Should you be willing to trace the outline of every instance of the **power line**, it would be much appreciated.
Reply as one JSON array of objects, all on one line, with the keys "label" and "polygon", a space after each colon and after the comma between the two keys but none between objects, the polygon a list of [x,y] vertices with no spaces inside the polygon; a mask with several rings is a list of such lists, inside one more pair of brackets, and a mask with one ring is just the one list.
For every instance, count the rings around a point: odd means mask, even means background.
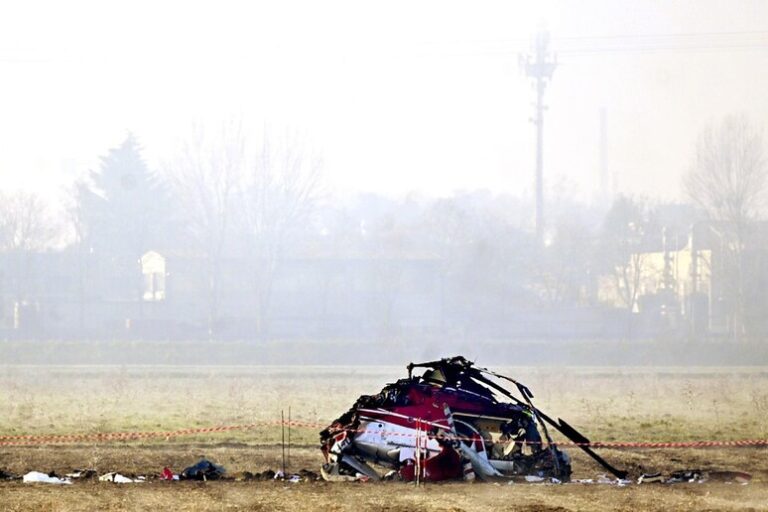
[{"label": "power line", "polygon": [[764,35],[768,36],[768,30],[754,30],[750,31],[721,31],[699,32],[682,32],[660,33],[646,33],[624,34],[607,34],[571,36],[558,36],[552,40],[590,38],[603,38],[626,37],[640,38],[645,37],[653,37],[704,36],[708,37],[715,36],[748,35]]},{"label": "power line", "polygon": [[[586,41],[595,40],[630,39],[673,38],[705,38],[729,36],[759,36],[768,38],[768,30],[764,31],[734,31],[712,32],[690,32],[639,34],[606,34],[550,37],[550,41],[554,43],[558,43],[566,41]],[[509,43],[525,45],[530,45],[530,39],[526,37],[518,38],[488,39],[475,39],[444,41],[437,41],[425,42],[422,44],[437,44],[468,43],[472,44],[479,43]]]},{"label": "power line", "polygon": [[[550,39],[557,54],[573,56],[623,53],[695,52],[742,51],[768,50],[768,31],[731,31],[729,32],[707,32],[685,33],[565,36]],[[466,55],[506,55],[522,51],[528,47],[525,39],[497,39],[456,41],[452,44],[487,45],[485,49],[467,51]],[[501,44],[503,48],[492,48]]]}]

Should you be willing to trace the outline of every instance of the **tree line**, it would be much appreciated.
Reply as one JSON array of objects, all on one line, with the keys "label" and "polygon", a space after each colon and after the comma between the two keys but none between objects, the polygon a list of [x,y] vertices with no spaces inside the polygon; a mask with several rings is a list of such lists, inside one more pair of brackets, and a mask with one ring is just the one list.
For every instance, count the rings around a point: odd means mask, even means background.
[{"label": "tree line", "polygon": [[[365,193],[351,198],[335,198],[326,191],[322,159],[298,135],[266,135],[259,141],[248,140],[240,123],[227,123],[214,132],[196,128],[173,157],[158,169],[149,169],[137,138],[131,135],[100,158],[100,165],[73,185],[65,215],[58,215],[34,192],[2,192],[0,199],[0,252],[17,256],[6,271],[18,275],[28,271],[27,256],[46,251],[69,251],[105,262],[135,261],[147,251],[192,254],[204,260],[209,332],[213,337],[219,312],[222,271],[228,258],[243,258],[254,262],[240,279],[247,280],[256,303],[257,324],[266,323],[276,268],[287,258],[332,250],[337,254],[404,257],[427,255],[439,259],[441,275],[455,308],[472,308],[484,315],[503,315],[517,308],[594,306],[599,302],[598,277],[613,281],[617,294],[616,306],[631,313],[637,311],[647,252],[673,237],[688,237],[695,222],[709,222],[719,240],[724,295],[728,298],[731,337],[749,336],[746,252],[755,226],[764,219],[768,178],[762,133],[744,116],[731,116],[702,130],[682,184],[687,199],[670,217],[668,207],[649,198],[618,196],[609,204],[584,204],[565,195],[558,197],[548,222],[544,244],[538,243],[531,226],[532,204],[522,197],[482,191],[460,192],[444,199],[412,195],[396,199]],[[22,284],[12,293],[20,300],[26,299]],[[391,279],[383,265],[380,278]]]}]

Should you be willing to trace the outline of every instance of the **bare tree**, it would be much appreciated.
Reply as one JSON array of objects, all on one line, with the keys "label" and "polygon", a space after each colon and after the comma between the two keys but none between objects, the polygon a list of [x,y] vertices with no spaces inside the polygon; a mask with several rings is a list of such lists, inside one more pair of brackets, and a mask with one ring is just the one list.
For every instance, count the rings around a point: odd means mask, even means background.
[{"label": "bare tree", "polygon": [[183,144],[178,158],[168,166],[169,181],[178,202],[178,210],[197,248],[206,259],[206,279],[208,291],[208,335],[213,338],[219,319],[219,311],[221,268],[225,249],[230,239],[233,219],[236,209],[237,191],[243,181],[246,152],[241,123],[230,122],[222,125],[221,130],[213,135],[196,126],[192,134]]},{"label": "bare tree", "polygon": [[60,233],[49,212],[47,204],[37,194],[21,191],[11,193],[0,193],[0,250],[8,255],[8,279],[15,302],[14,307],[14,324],[16,328],[27,322],[21,319],[22,309],[34,296],[36,292],[33,286],[34,266],[33,262],[35,253],[42,252],[52,247]]},{"label": "bare tree", "polygon": [[632,327],[631,313],[637,311],[639,295],[642,281],[648,272],[647,250],[645,246],[651,231],[647,205],[642,200],[625,197],[619,197],[608,212],[604,222],[601,245],[601,253],[604,266],[603,270],[610,278],[613,290],[620,304],[629,311],[628,332],[631,336]]},{"label": "bare tree", "polygon": [[[628,253],[626,261],[615,266],[613,276],[620,297],[625,307],[630,311],[634,311],[637,307],[640,284],[645,266],[646,260],[646,255],[638,248],[633,251]],[[627,240],[627,246],[637,244],[634,240]],[[638,237],[642,236],[642,232],[637,232]]]},{"label": "bare tree", "polygon": [[537,295],[549,305],[564,304],[582,304],[588,302],[592,297],[590,278],[593,274],[594,236],[585,226],[571,219],[562,218],[556,221],[552,240],[540,250],[540,254],[532,266],[533,271],[531,288],[537,291]]},{"label": "bare tree", "polygon": [[738,340],[745,335],[745,294],[744,255],[750,225],[760,217],[768,192],[768,168],[765,157],[762,134],[743,116],[728,116],[718,125],[709,126],[699,135],[693,165],[683,180],[688,197],[706,212],[710,220],[714,223],[712,231],[720,240],[719,248],[721,252],[724,301],[728,304],[727,311],[730,335]]},{"label": "bare tree", "polygon": [[229,122],[213,137],[198,129],[184,144],[180,156],[172,166],[170,181],[189,232],[197,248],[205,257],[207,263],[208,305],[208,336],[213,336],[221,319],[221,285],[223,274],[223,260],[226,255],[238,256],[248,264],[252,286],[253,313],[256,317],[256,333],[262,332],[269,307],[275,273],[290,236],[307,223],[318,196],[321,160],[309,153],[296,137],[288,137],[275,144],[267,135],[257,151],[250,150],[240,123]]},{"label": "bare tree", "polygon": [[77,255],[77,284],[78,306],[78,326],[82,332],[86,325],[86,294],[88,274],[91,252],[88,242],[88,223],[83,198],[89,197],[89,189],[87,184],[82,181],[76,181],[70,191],[70,201],[66,209],[66,219],[70,228],[72,245]]},{"label": "bare tree", "polygon": [[42,251],[50,247],[58,235],[58,231],[50,216],[46,203],[36,194],[22,191],[18,191],[10,194],[0,192],[0,249],[6,252],[27,252]]},{"label": "bare tree", "polygon": [[252,264],[252,278],[256,318],[256,331],[259,335],[265,330],[271,299],[275,274],[292,236],[306,229],[321,193],[321,178],[322,160],[316,155],[311,153],[304,142],[295,135],[288,135],[276,141],[266,133],[240,189],[241,220],[247,249]]}]

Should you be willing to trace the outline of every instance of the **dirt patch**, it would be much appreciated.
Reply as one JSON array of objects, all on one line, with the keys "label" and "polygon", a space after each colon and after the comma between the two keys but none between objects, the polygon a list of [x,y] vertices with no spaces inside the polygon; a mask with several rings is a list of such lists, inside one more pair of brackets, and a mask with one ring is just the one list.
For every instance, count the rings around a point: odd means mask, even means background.
[{"label": "dirt patch", "polygon": [[337,511],[384,510],[396,512],[416,510],[435,511],[479,511],[516,509],[532,511],[611,510],[629,511],[640,510],[768,510],[768,489],[764,484],[744,486],[682,484],[671,486],[641,486],[630,488],[608,488],[599,486],[573,485],[548,486],[534,485],[496,486],[492,484],[470,484],[434,485],[421,488],[401,483],[358,484],[342,483],[333,485],[322,483],[291,484],[267,482],[244,483],[238,482],[190,482],[133,484],[119,485],[94,482],[74,485],[63,488],[38,484],[0,483],[0,497],[4,510],[161,510],[214,510],[233,509],[256,510],[320,510]]},{"label": "dirt patch", "polygon": [[[743,448],[734,458],[722,450],[694,450],[622,452],[615,450],[609,455],[620,462],[627,456],[642,466],[664,471],[701,465],[708,457],[714,461],[731,460],[730,465],[755,473],[753,481],[745,486],[718,483],[632,486],[511,484],[449,482],[416,486],[400,482],[366,483],[331,483],[307,480],[295,484],[279,481],[162,482],[157,480],[139,484],[112,484],[93,480],[77,482],[70,486],[52,486],[14,482],[0,482],[0,502],[5,510],[135,510],[139,509],[206,510],[238,509],[249,510],[321,510],[334,511],[385,510],[395,512],[418,510],[441,512],[504,510],[509,509],[532,511],[611,510],[768,510],[768,480],[763,469],[765,457]],[[121,472],[156,476],[166,464],[179,471],[203,455],[225,466],[230,474],[247,471],[255,473],[280,467],[280,448],[272,446],[200,446],[163,444],[155,446],[92,446],[29,448],[15,447],[0,450],[0,460],[7,470],[19,474],[34,469],[64,473],[74,468],[87,466],[83,461],[91,460],[99,473],[116,470]],[[316,469],[321,460],[316,448],[293,448],[289,469],[297,473],[301,468]],[[591,461],[574,453],[579,478],[596,477],[602,471]]]}]

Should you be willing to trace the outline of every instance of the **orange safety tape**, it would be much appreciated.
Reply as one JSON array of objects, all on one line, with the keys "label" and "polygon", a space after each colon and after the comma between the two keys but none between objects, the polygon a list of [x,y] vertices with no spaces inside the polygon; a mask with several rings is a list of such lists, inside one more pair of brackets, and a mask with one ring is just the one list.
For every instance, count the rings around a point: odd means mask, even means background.
[{"label": "orange safety tape", "polygon": [[[264,421],[241,425],[224,425],[208,427],[183,429],[171,431],[123,432],[107,432],[86,434],[42,435],[0,435],[0,446],[28,446],[85,442],[127,441],[156,438],[170,438],[202,434],[254,429],[262,427],[279,426],[310,428],[326,428],[325,424],[296,421]],[[602,442],[594,441],[589,443],[555,442],[556,446],[567,447],[588,446],[592,448],[698,448],[721,447],[768,447],[768,439],[754,439],[752,440],[738,440],[663,442],[646,442],[640,441],[632,442],[612,441]],[[369,433],[391,436],[413,437],[417,434],[411,432],[356,429],[339,429],[338,432]],[[472,438],[452,437],[454,439],[468,441]],[[537,444],[532,441],[527,444]]]}]

